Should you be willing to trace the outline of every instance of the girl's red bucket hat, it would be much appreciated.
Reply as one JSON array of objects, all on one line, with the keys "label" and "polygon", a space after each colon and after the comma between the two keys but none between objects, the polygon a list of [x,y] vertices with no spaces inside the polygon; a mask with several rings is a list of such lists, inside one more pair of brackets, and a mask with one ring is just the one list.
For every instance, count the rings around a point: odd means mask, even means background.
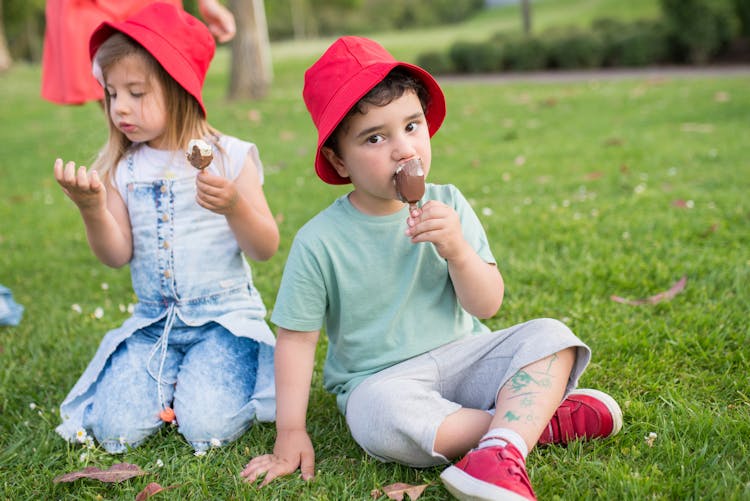
[{"label": "girl's red bucket hat", "polygon": [[201,21],[171,4],[156,2],[145,7],[123,22],[104,22],[97,27],[89,40],[89,50],[92,61],[101,45],[115,32],[121,32],[133,39],[145,48],[175,80],[181,86],[199,102],[205,117],[206,111],[202,99],[202,88],[208,68],[215,51],[215,42],[208,29]]},{"label": "girl's red bucket hat", "polygon": [[426,112],[428,127],[431,136],[440,128],[446,113],[445,98],[435,79],[425,70],[415,65],[398,61],[379,44],[367,38],[347,36],[337,39],[316,62],[306,71],[303,92],[303,98],[314,123],[318,130],[318,141],[315,162],[316,173],[325,182],[331,184],[347,184],[351,180],[339,176],[333,167],[321,153],[321,148],[338,125],[352,107],[396,67],[403,67],[424,83],[430,96],[430,100]]}]

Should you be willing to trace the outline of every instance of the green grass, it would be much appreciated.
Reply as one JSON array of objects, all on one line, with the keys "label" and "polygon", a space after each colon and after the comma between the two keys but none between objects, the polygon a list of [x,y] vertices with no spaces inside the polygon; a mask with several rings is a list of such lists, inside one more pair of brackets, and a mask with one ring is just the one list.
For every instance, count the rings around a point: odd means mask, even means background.
[{"label": "green grass", "polygon": [[[746,149],[750,142],[748,77],[695,77],[569,83],[445,84],[449,113],[442,130],[434,137],[431,181],[456,184],[472,202],[484,224],[506,280],[507,292],[502,310],[487,323],[495,329],[544,315],[563,319],[593,348],[593,360],[581,384],[602,389],[617,397],[626,416],[623,432],[610,440],[533,450],[527,464],[540,499],[750,499],[750,381],[749,377],[750,241],[749,162]],[[257,425],[234,444],[197,459],[175,430],[165,430],[138,449],[116,458],[95,450],[81,463],[81,448],[67,444],[54,433],[59,404],[93,354],[103,333],[127,318],[119,306],[134,302],[127,269],[111,270],[98,263],[87,247],[79,214],[54,183],[51,166],[56,156],[88,163],[104,138],[103,117],[97,106],[57,107],[38,99],[39,67],[20,65],[0,77],[0,129],[4,141],[0,195],[0,280],[27,309],[19,327],[0,327],[0,499],[131,499],[150,482],[179,486],[155,499],[370,499],[371,490],[396,482],[431,484],[420,499],[447,499],[438,479],[440,468],[421,470],[379,463],[365,456],[349,436],[332,396],[324,393],[316,370],[309,423],[317,454],[317,480],[308,484],[290,476],[259,492],[237,476],[249,457],[272,450],[274,425]],[[294,231],[343,191],[318,181],[310,165],[316,136],[300,96],[303,70],[327,44],[322,42],[300,57],[284,44],[274,47],[277,81],[268,98],[261,102],[228,103],[224,99],[227,53],[221,52],[209,76],[206,92],[210,120],[222,130],[258,143],[266,170],[266,195],[281,221],[282,245],[276,258],[253,266],[257,285],[270,309]],[[518,18],[497,13],[445,31],[376,36],[402,57],[466,31],[476,33]],[[88,466],[106,467],[121,460],[140,465],[149,475],[113,485],[81,480],[71,484],[52,484],[53,477]],[[668,303],[635,307],[612,302],[611,294],[637,299],[661,292],[685,274],[688,287]],[[552,22],[552,15],[570,18],[570,5],[578,5],[583,19],[607,2],[539,2],[539,24]],[[659,435],[650,447],[643,438],[652,431]],[[91,314],[99,306],[106,312],[100,320]],[[70,309],[80,304],[83,315]]]}]

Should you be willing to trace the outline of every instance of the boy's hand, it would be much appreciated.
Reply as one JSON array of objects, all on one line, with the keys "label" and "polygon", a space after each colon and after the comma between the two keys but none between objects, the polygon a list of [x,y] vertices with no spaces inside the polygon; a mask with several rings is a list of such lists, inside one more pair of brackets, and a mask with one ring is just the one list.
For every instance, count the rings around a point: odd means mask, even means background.
[{"label": "boy's hand", "polygon": [[66,195],[76,204],[80,211],[85,212],[91,210],[105,209],[106,205],[106,191],[103,183],[99,180],[97,172],[93,170],[89,170],[84,166],[80,166],[77,170],[75,163],[70,161],[63,165],[63,160],[58,158],[54,164],[54,175],[56,180],[63,190]]},{"label": "boy's hand", "polygon": [[450,207],[438,201],[430,200],[422,208],[411,211],[407,223],[406,235],[410,237],[413,243],[430,242],[434,244],[440,256],[449,261],[457,259],[467,252],[473,252],[464,238],[458,214]]},{"label": "boy's hand", "polygon": [[237,204],[240,197],[240,195],[234,183],[226,178],[202,170],[196,177],[196,198],[199,205],[213,212],[224,215],[230,214]]},{"label": "boy's hand", "polygon": [[252,483],[265,473],[265,477],[260,485],[265,486],[275,478],[290,474],[300,468],[302,479],[306,481],[312,479],[314,475],[314,450],[309,436],[305,430],[278,431],[273,454],[267,454],[253,458],[241,473],[245,480]]}]

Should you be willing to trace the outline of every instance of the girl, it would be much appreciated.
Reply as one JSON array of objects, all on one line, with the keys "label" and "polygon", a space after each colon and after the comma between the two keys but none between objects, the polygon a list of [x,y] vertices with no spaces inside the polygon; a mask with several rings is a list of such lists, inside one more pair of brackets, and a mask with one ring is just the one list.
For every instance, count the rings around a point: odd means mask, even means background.
[{"label": "girl", "polygon": [[[91,169],[57,159],[54,165],[55,178],[81,213],[91,249],[100,261],[115,268],[130,264],[133,287],[139,299],[133,315],[121,327],[107,333],[89,366],[61,405],[62,423],[56,431],[70,441],[92,434],[109,453],[119,453],[142,442],[166,422],[176,421],[180,432],[198,452],[233,441],[255,421],[274,420],[273,349],[275,340],[265,320],[265,307],[252,283],[250,269],[242,253],[256,260],[267,260],[278,250],[279,232],[262,190],[262,167],[255,145],[221,134],[208,124],[200,90],[216,46],[208,29],[195,18],[167,3],[154,3],[124,22],[102,23],[92,35],[89,49],[96,73],[105,90],[105,108],[109,121],[109,139]],[[192,138],[201,138],[213,146],[214,160],[208,168],[199,172],[186,161],[186,147]]]}]

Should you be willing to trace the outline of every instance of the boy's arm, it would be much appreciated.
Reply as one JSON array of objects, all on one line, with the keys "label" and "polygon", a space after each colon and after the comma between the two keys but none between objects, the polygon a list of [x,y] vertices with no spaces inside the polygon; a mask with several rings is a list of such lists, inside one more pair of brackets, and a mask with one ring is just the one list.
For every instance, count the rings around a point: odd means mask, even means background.
[{"label": "boy's arm", "polygon": [[277,477],[290,474],[300,468],[303,480],[310,480],[314,475],[314,449],[306,429],[306,415],[314,366],[316,345],[319,337],[319,331],[301,332],[278,328],[275,352],[275,375],[277,410],[276,424],[277,435],[273,454],[267,454],[253,458],[240,474],[248,481],[253,482],[265,473],[261,486],[266,485]]},{"label": "boy's arm", "polygon": [[130,262],[132,255],[132,233],[126,206],[116,189],[106,190],[96,171],[87,169],[83,166],[76,168],[74,162],[63,163],[62,159],[57,158],[54,164],[54,176],[64,192],[77,206],[84,222],[88,241],[93,252],[102,263],[111,267],[118,268]]},{"label": "boy's arm", "polygon": [[501,306],[504,294],[504,283],[497,266],[484,261],[464,238],[459,217],[455,210],[441,202],[430,200],[422,208],[412,211],[407,222],[407,235],[411,237],[412,242],[430,242],[434,244],[440,256],[446,259],[453,286],[461,306],[469,313],[479,318],[488,318],[493,316]]}]

